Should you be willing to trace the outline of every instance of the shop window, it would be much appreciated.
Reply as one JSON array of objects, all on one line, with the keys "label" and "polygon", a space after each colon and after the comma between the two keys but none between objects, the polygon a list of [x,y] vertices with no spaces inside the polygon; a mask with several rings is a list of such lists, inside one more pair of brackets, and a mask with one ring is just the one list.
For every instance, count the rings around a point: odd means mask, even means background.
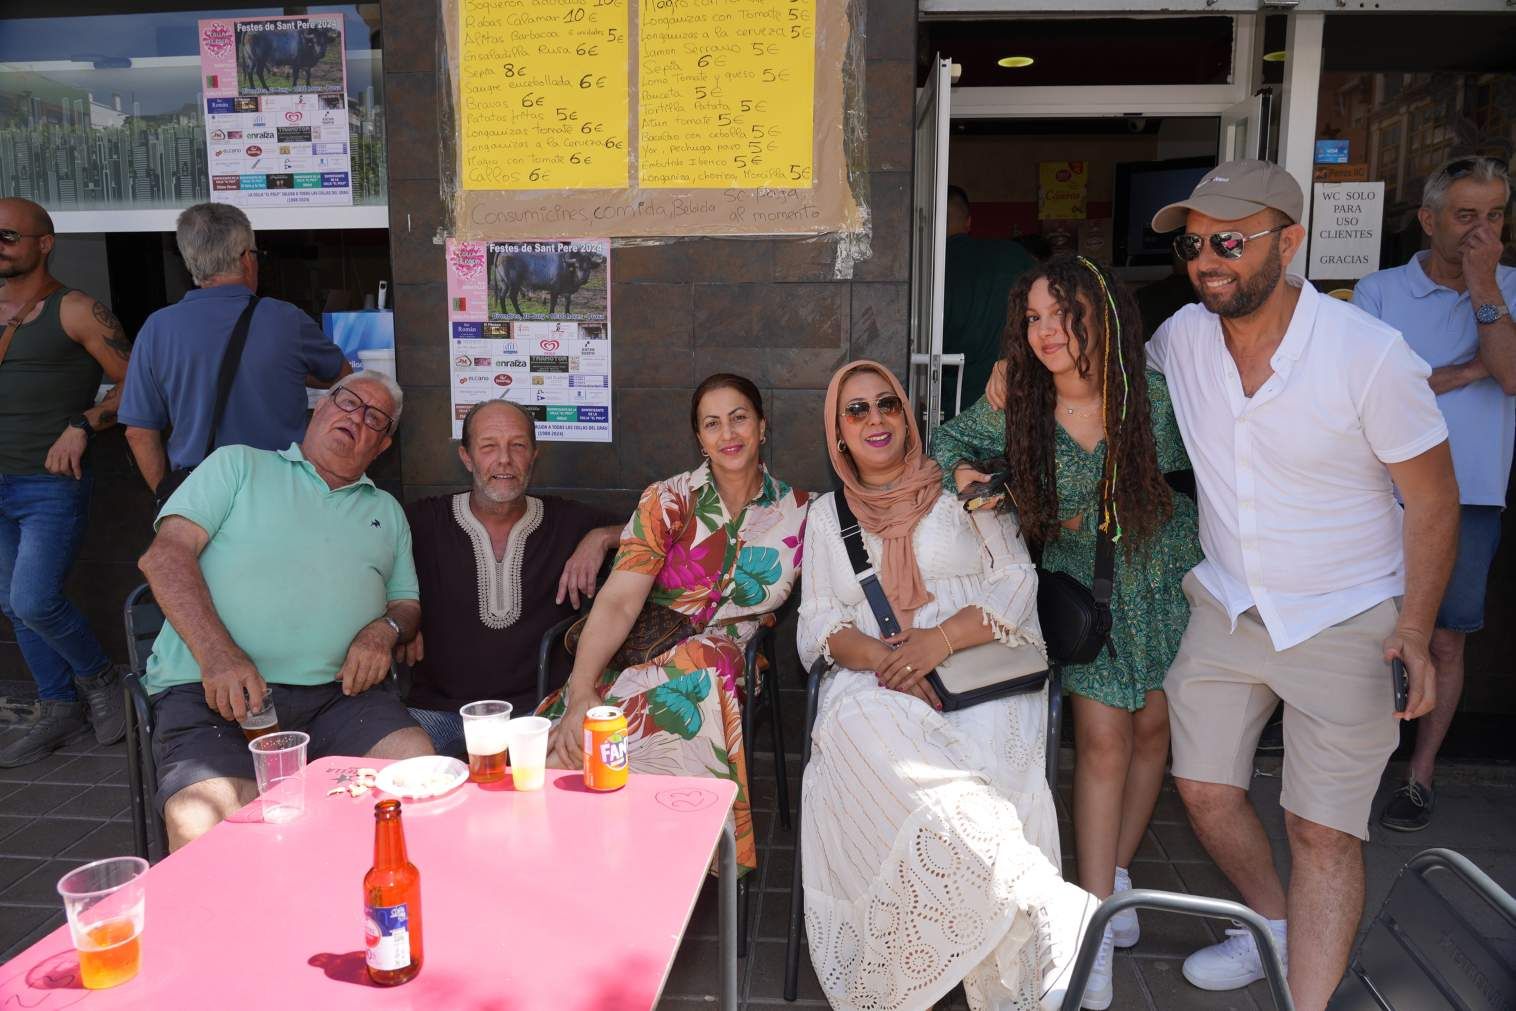
[{"label": "shop window", "polygon": [[[1317,179],[1337,181],[1382,181],[1385,185],[1380,267],[1398,266],[1420,249],[1424,238],[1416,216],[1426,178],[1451,158],[1475,154],[1511,159],[1516,152],[1516,73],[1512,72],[1510,53],[1516,50],[1516,19],[1494,14],[1327,16],[1317,116],[1317,139],[1347,140],[1346,163],[1316,165]],[[1516,250],[1508,226],[1507,247]]]},{"label": "shop window", "polygon": [[[68,222],[70,212],[88,212],[87,230],[168,230],[178,209],[211,198],[197,25],[201,18],[271,16],[292,12],[343,15],[354,206],[381,207],[387,203],[384,118],[378,3],[288,8],[270,6],[173,11],[135,10],[131,12],[69,17],[0,16],[0,193],[35,199]],[[352,224],[351,208],[315,208],[309,222],[321,228]]]}]

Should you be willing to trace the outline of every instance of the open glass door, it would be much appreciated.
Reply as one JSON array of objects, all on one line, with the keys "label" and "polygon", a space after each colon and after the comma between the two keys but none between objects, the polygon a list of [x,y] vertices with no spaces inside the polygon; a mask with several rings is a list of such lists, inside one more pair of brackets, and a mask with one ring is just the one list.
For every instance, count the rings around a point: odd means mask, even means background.
[{"label": "open glass door", "polygon": [[1249,98],[1230,107],[1221,114],[1219,160],[1223,162],[1241,159],[1254,159],[1269,160],[1269,130],[1272,96],[1271,89],[1263,88]]},{"label": "open glass door", "polygon": [[948,147],[952,61],[936,56],[926,83],[917,96],[915,115],[915,159],[912,226],[911,335],[908,392],[927,444],[941,420],[944,272]]}]

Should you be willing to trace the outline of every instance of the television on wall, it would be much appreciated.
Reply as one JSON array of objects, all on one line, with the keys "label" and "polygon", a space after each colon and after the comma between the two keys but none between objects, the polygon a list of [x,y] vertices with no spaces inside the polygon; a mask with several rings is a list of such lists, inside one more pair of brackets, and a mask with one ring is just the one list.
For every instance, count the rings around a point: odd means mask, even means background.
[{"label": "television on wall", "polygon": [[1215,157],[1192,157],[1168,160],[1120,163],[1116,165],[1113,199],[1113,263],[1117,266],[1140,266],[1163,265],[1171,262],[1173,233],[1157,234],[1150,228],[1153,215],[1164,206],[1187,197],[1203,176],[1217,164]]}]

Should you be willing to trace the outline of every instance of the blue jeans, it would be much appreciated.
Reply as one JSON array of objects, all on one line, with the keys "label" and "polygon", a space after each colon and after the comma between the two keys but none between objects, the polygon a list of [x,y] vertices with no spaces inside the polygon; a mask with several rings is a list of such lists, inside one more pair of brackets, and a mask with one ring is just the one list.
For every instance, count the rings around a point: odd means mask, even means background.
[{"label": "blue jeans", "polygon": [[1461,505],[1459,539],[1454,565],[1436,620],[1436,627],[1463,633],[1472,633],[1483,629],[1487,582],[1500,541],[1502,527],[1501,506]]},{"label": "blue jeans", "polygon": [[70,701],[78,699],[72,678],[97,676],[111,662],[81,613],[65,597],[62,590],[83,538],[94,477],[87,472],[82,480],[52,475],[0,475],[0,607],[14,626],[19,647],[37,685],[40,699]]}]

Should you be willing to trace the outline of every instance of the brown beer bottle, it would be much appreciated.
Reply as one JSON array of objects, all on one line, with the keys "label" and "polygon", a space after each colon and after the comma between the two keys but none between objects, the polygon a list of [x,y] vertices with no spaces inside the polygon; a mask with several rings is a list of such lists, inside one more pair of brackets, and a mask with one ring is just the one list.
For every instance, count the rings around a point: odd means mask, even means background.
[{"label": "brown beer bottle", "polygon": [[376,984],[386,986],[402,984],[414,978],[421,970],[423,958],[419,870],[408,860],[401,816],[401,803],[397,800],[384,800],[375,805],[376,824],[373,865],[364,877],[366,963],[369,977]]}]

